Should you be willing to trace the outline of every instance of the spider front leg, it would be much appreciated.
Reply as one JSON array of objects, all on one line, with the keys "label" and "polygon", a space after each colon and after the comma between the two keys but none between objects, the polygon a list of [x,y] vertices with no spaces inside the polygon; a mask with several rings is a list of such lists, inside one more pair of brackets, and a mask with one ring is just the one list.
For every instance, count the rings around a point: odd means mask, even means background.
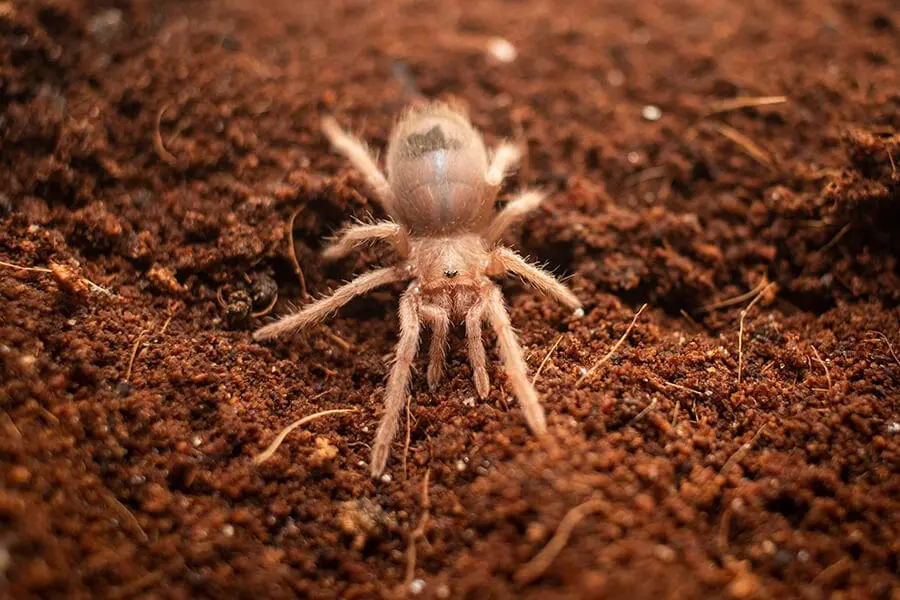
[{"label": "spider front leg", "polygon": [[484,302],[479,302],[469,310],[466,316],[466,331],[469,360],[473,370],[473,376],[476,389],[480,398],[485,399],[489,392],[489,379],[486,367],[486,355],[483,340],[483,333],[482,328],[484,317]]},{"label": "spider front leg", "polygon": [[355,297],[366,293],[378,287],[404,279],[402,271],[394,267],[388,267],[368,272],[360,276],[336,290],[332,295],[307,305],[300,311],[282,318],[255,331],[252,337],[256,340],[263,340],[272,339],[322,321],[330,315]]},{"label": "spider front leg", "polygon": [[490,187],[499,188],[504,178],[513,167],[520,159],[522,154],[521,150],[516,146],[508,142],[502,142],[494,152],[485,177],[486,182]]},{"label": "spider front leg", "polygon": [[489,225],[483,236],[486,243],[490,246],[499,240],[507,229],[524,219],[527,214],[539,207],[546,197],[546,193],[536,190],[525,190],[509,202],[498,212]]},{"label": "spider front leg", "polygon": [[389,243],[397,250],[400,255],[405,257],[408,253],[408,240],[405,230],[398,224],[388,221],[372,223],[360,223],[345,227],[328,247],[321,253],[324,259],[330,261],[337,260],[344,257],[354,250],[364,245],[380,241],[385,241]]},{"label": "spider front leg", "polygon": [[418,298],[411,285],[401,298],[399,307],[400,337],[396,347],[395,362],[391,370],[385,392],[385,410],[377,430],[372,452],[370,471],[373,477],[378,477],[384,470],[390,449],[390,445],[397,431],[400,412],[406,400],[410,371],[418,348],[420,332],[420,323],[418,311]]},{"label": "spider front leg", "polygon": [[528,377],[526,363],[512,327],[499,288],[492,286],[485,300],[485,310],[489,321],[497,336],[501,358],[511,386],[516,397],[521,405],[528,425],[532,432],[539,435],[546,432],[546,424],[545,413],[539,402],[536,391]]},{"label": "spider front leg", "polygon": [[507,248],[500,247],[491,252],[491,261],[488,272],[492,275],[500,275],[504,273],[511,273],[518,276],[527,283],[531,285],[541,292],[553,297],[566,306],[574,310],[577,316],[583,316],[582,304],[569,288],[560,282],[550,273],[529,263],[515,252]]},{"label": "spider front leg", "polygon": [[450,327],[450,317],[447,310],[433,305],[422,305],[419,310],[422,317],[429,325],[432,331],[432,336],[429,354],[429,363],[427,371],[427,380],[430,390],[434,392],[442,377],[446,360],[447,339]]},{"label": "spider front leg", "polygon": [[321,124],[323,132],[335,149],[349,160],[352,164],[365,178],[387,210],[393,205],[393,193],[385,177],[379,168],[376,161],[367,148],[364,143],[343,131],[333,117],[325,117]]}]

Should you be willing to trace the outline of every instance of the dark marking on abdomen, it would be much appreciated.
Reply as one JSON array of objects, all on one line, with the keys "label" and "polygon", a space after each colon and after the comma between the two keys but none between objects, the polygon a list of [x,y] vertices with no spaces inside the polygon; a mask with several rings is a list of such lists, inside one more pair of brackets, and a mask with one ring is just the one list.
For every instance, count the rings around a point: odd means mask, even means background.
[{"label": "dark marking on abdomen", "polygon": [[425,154],[441,150],[456,150],[462,147],[462,143],[458,140],[446,137],[440,125],[434,125],[432,128],[423,134],[417,133],[413,133],[406,137],[402,155],[406,158],[417,158]]}]

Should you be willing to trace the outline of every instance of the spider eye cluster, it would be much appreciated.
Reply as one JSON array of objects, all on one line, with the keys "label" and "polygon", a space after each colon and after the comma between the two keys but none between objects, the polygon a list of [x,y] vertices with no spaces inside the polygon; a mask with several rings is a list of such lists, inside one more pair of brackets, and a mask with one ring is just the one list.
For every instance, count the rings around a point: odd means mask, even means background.
[{"label": "spider eye cluster", "polygon": [[454,278],[458,275],[458,271],[456,270],[445,270],[444,273],[445,277],[450,278]]}]

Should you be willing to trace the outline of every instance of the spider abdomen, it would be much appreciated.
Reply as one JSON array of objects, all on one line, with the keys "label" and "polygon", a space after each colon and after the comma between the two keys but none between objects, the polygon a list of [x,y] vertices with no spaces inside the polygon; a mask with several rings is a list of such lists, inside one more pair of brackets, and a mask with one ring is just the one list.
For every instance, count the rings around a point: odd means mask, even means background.
[{"label": "spider abdomen", "polygon": [[392,215],[415,234],[453,233],[477,229],[489,219],[493,211],[492,200],[485,187],[484,178],[487,167],[487,154],[481,137],[463,117],[441,106],[430,106],[408,114],[399,122],[392,135],[387,158],[388,179],[394,195]]}]

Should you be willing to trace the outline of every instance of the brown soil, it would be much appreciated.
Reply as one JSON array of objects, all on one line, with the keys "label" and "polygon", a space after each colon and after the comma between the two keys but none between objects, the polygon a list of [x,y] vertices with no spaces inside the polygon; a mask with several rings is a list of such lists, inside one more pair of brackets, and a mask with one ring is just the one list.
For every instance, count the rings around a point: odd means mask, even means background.
[{"label": "brown soil", "polygon": [[[0,1],[0,260],[52,271],[28,272],[0,266],[0,594],[15,598],[382,597],[419,592],[419,597],[526,598],[634,597],[900,598],[900,52],[900,12],[892,0],[581,2],[326,2]],[[354,302],[327,326],[276,344],[254,344],[249,333],[268,317],[251,317],[278,296],[277,313],[302,300],[286,242],[292,212],[297,253],[312,294],[320,294],[382,256],[368,254],[327,268],[316,256],[324,238],[349,217],[380,213],[358,174],[328,149],[317,124],[328,112],[382,149],[393,118],[415,91],[461,102],[492,144],[504,136],[528,141],[529,157],[508,188],[538,184],[554,191],[552,199],[509,240],[570,278],[588,310],[580,321],[513,281],[504,286],[533,371],[561,335],[538,380],[552,432],[540,441],[529,435],[491,350],[491,398],[477,402],[460,341],[453,344],[449,382],[430,395],[417,362],[407,462],[398,439],[387,482],[370,480],[365,468],[397,325],[395,288]],[[545,546],[568,511],[592,497],[595,502],[546,571],[526,585],[514,575]],[[346,406],[360,411],[318,420],[291,434],[270,461],[256,468],[251,461],[287,423],[317,411]],[[606,354],[643,302],[650,305],[616,355],[579,388],[579,372]],[[757,289],[764,276],[774,283],[748,311],[739,344],[740,314],[752,298],[707,312],[702,307]],[[788,102],[706,114],[724,100],[777,95]],[[426,472],[431,515],[416,537],[415,586],[406,585],[409,541],[422,521]],[[519,50],[514,63],[499,62],[484,51],[491,36],[504,36]],[[660,120],[641,118],[645,105],[660,107]],[[107,297],[81,278],[113,291]]]}]

